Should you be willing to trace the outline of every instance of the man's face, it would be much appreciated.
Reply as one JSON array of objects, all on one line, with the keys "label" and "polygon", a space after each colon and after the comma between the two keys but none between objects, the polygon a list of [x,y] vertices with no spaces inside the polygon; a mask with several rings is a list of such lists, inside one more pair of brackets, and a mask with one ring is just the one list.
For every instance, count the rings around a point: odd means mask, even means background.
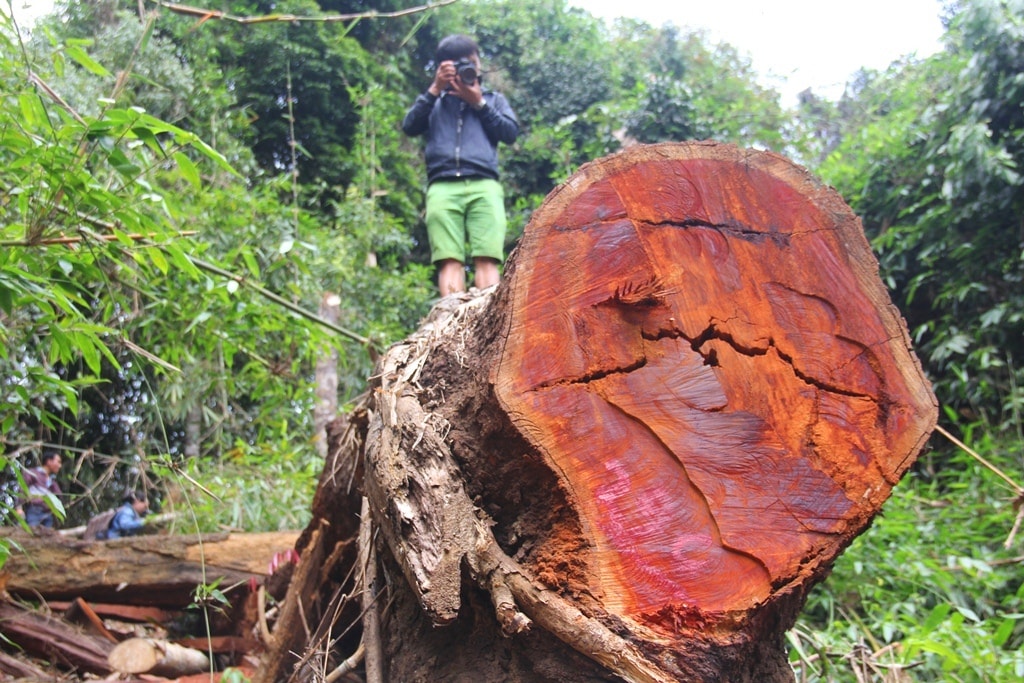
[{"label": "man's face", "polygon": [[51,474],[55,474],[59,472],[61,468],[62,464],[62,458],[59,456],[57,456],[52,458],[44,463],[44,468],[47,472]]}]

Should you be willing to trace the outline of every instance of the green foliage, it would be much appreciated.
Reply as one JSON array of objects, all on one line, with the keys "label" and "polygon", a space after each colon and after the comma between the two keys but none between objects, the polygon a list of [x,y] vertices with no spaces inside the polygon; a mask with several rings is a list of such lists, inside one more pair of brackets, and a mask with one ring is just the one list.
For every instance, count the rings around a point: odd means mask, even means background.
[{"label": "green foliage", "polygon": [[[0,184],[5,188],[0,203],[0,238],[5,246],[0,255],[0,334],[5,339],[0,355],[6,389],[0,399],[0,420],[9,438],[34,424],[53,430],[63,424],[60,413],[79,414],[79,391],[102,381],[103,365],[121,370],[117,349],[131,341],[124,328],[136,303],[132,299],[143,283],[177,269],[194,275],[196,271],[181,246],[173,241],[175,207],[166,190],[191,186],[196,181],[196,166],[186,151],[226,168],[223,158],[191,133],[134,108],[120,108],[108,102],[91,116],[75,111],[36,74],[33,82],[10,79],[20,66],[6,56],[1,66],[12,88],[5,89],[0,110]],[[12,36],[5,34],[10,46],[17,45]]]},{"label": "green foliage", "polygon": [[[885,671],[902,670],[918,681],[1017,681],[1024,673],[1024,589],[1021,584],[1019,551],[1004,545],[1017,513],[1010,493],[996,476],[962,451],[942,457],[932,454],[896,488],[881,517],[839,558],[830,579],[814,591],[798,626],[790,635],[792,657],[808,681],[859,681],[855,669],[882,680]],[[1019,471],[1020,461],[1011,451],[1019,442],[995,442],[984,436],[970,445],[988,460],[1010,471]]]},{"label": "green foliage", "polygon": [[[637,141],[707,138],[788,152],[814,167],[861,215],[897,304],[905,314],[950,423],[965,421],[966,440],[1019,480],[1023,401],[1024,311],[1021,168],[1024,161],[1024,7],[1021,0],[972,0],[956,5],[943,55],[858,74],[838,103],[805,93],[794,117],[787,119],[774,92],[759,85],[749,61],[728,45],[712,45],[704,35],[624,20],[609,26],[560,0],[476,0],[393,21],[235,23],[181,16],[163,9],[139,22],[137,2],[68,1],[65,21],[50,20],[26,40],[0,17],[0,392],[1,469],[12,486],[32,444],[48,442],[94,452],[62,475],[70,521],[101,500],[105,490],[160,483],[159,507],[183,513],[174,531],[296,528],[305,525],[321,462],[312,444],[315,363],[325,353],[338,355],[341,401],[364,391],[371,356],[352,336],[383,346],[413,329],[433,297],[421,213],[424,176],[418,145],[398,130],[405,109],[428,82],[435,43],[449,32],[468,32],[480,40],[489,85],[507,93],[524,126],[520,141],[502,152],[512,247],[541,198],[584,163]],[[1019,552],[1001,546],[1016,518],[1011,495],[972,459],[945,449],[928,455],[900,486],[873,528],[838,559],[832,578],[816,590],[790,640],[794,663],[806,680],[1012,680],[1024,676]],[[402,8],[398,0],[229,1],[222,7],[241,17],[280,12],[306,16]],[[307,318],[328,291],[341,298],[342,337]],[[214,607],[220,587],[203,586],[199,603]]]},{"label": "green foliage", "polygon": [[[352,192],[337,216],[350,221],[343,232],[321,214],[324,185],[302,186],[291,173],[255,182],[240,178],[224,157],[194,134],[127,103],[147,101],[147,91],[174,91],[185,121],[196,113],[189,107],[205,98],[188,87],[189,71],[148,71],[136,78],[129,65],[115,83],[90,41],[48,35],[26,43],[7,30],[0,34],[7,44],[0,73],[6,84],[0,114],[3,195],[0,208],[5,249],[0,250],[0,329],[4,383],[0,412],[7,444],[37,440],[82,444],[132,468],[135,453],[223,455],[245,445],[276,442],[286,432],[293,451],[313,451],[308,439],[314,398],[312,369],[319,354],[337,352],[347,373],[341,394],[350,396],[362,390],[370,361],[364,348],[352,352],[321,327],[295,315],[294,310],[316,310],[325,285],[349,294],[342,323],[383,343],[407,333],[424,306],[428,277],[405,261],[411,246],[392,215],[375,207],[380,203],[409,214],[413,210],[382,169],[384,154],[400,156],[396,132],[351,131],[375,142],[359,149],[366,167],[380,171]],[[123,14],[118,22],[100,25],[102,54],[114,60],[129,56],[135,66],[158,63],[171,44]],[[359,277],[371,250],[381,265],[369,279]],[[237,128],[240,119],[219,112],[218,130]],[[243,168],[253,168],[238,146],[227,145]],[[89,489],[90,477],[76,478],[70,494]],[[208,100],[227,101],[225,85]],[[410,307],[409,291],[422,293]],[[361,112],[373,98],[356,101]]]},{"label": "green foliage", "polygon": [[224,591],[220,589],[220,585],[223,581],[223,577],[219,577],[210,583],[198,585],[193,592],[193,603],[188,607],[196,609],[222,611],[229,606],[229,601]]},{"label": "green foliage", "polygon": [[233,667],[229,667],[222,672],[220,679],[225,683],[249,683],[250,679],[244,674],[242,670]]},{"label": "green foliage", "polygon": [[[809,101],[817,138],[809,153],[826,155],[819,169],[861,215],[879,258],[881,271],[906,317],[949,423],[968,421],[966,440],[1019,482],[1024,465],[1014,454],[1021,449],[1021,367],[1024,305],[1020,176],[1024,136],[1022,101],[1022,3],[981,0],[962,3],[953,19],[948,51],[920,63],[897,64],[884,73],[864,73],[834,108]],[[813,596],[803,622],[790,640],[809,680],[862,680],[898,669],[918,680],[992,681],[1019,680],[1024,673],[1024,629],[1018,553],[1001,545],[1014,525],[1013,494],[999,488],[993,477],[965,455],[947,449],[930,455],[897,489],[882,518],[839,559],[831,579]],[[861,679],[852,674],[853,661],[860,662]]]},{"label": "green foliage", "polygon": [[168,488],[162,511],[180,513],[169,529],[185,533],[221,531],[225,528],[247,531],[285,530],[302,528],[309,522],[311,502],[322,463],[309,448],[297,448],[286,424],[282,422],[280,436],[276,441],[253,447],[241,442],[215,464],[196,459],[187,460],[179,466],[168,461],[155,465],[155,471]]},{"label": "green foliage", "polygon": [[643,143],[669,140],[712,139],[746,146],[778,149],[781,145],[782,114],[777,94],[758,85],[749,60],[742,58],[729,44],[710,45],[702,33],[683,34],[672,25],[648,32],[644,39],[646,45],[642,53],[651,63],[637,65],[637,72],[647,75],[635,85],[636,108],[627,118],[629,133]]}]

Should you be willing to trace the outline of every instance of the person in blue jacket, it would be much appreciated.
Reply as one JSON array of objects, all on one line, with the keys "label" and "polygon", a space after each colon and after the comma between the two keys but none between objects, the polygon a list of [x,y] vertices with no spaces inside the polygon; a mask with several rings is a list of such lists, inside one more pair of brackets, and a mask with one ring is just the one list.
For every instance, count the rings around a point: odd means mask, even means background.
[{"label": "person in blue jacket", "polygon": [[107,529],[105,538],[109,540],[137,534],[144,524],[144,516],[148,510],[148,502],[145,496],[130,491],[125,497],[122,504],[118,509]]},{"label": "person in blue jacket", "polygon": [[466,242],[473,262],[475,286],[482,289],[498,283],[500,276],[499,266],[503,260],[506,219],[503,190],[499,182],[498,143],[511,144],[519,137],[519,123],[504,94],[483,88],[479,47],[473,39],[464,35],[450,35],[439,42],[435,59],[437,65],[434,78],[426,92],[419,95],[404,117],[402,129],[409,136],[424,136],[427,173],[426,222],[432,261],[438,265],[438,285],[442,297],[465,290]]}]

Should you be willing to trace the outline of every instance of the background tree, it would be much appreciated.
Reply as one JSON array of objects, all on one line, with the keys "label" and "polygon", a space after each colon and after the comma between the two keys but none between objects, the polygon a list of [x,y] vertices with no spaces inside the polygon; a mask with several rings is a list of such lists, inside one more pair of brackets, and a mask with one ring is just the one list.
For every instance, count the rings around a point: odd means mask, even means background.
[{"label": "background tree", "polygon": [[821,170],[851,201],[873,236],[885,271],[897,293],[944,401],[968,419],[980,418],[1004,429],[1020,417],[1021,357],[1024,352],[1024,301],[1022,291],[1024,232],[1021,228],[1024,119],[1019,103],[1024,95],[1019,77],[1024,61],[1021,45],[1020,2],[979,0],[965,5],[948,34],[950,52],[887,75],[880,75],[855,96],[872,116],[823,163]]}]

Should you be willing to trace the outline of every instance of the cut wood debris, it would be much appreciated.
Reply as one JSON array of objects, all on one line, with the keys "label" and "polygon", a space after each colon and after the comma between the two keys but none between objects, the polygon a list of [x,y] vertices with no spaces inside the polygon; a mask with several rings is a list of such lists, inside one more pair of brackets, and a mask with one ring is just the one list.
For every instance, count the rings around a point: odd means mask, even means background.
[{"label": "cut wood debris", "polygon": [[[34,536],[6,528],[1,533],[17,543],[21,551],[10,556],[0,576],[0,680],[78,680],[105,676],[115,680],[217,680],[232,669],[250,679],[264,650],[257,629],[258,615],[265,614],[273,624],[274,605],[257,605],[257,600],[274,601],[263,587],[273,572],[286,573],[291,570],[298,532],[180,536],[147,536],[111,541],[81,541],[56,534]],[[199,599],[220,593],[224,601]],[[198,589],[205,574],[207,590]]]}]

